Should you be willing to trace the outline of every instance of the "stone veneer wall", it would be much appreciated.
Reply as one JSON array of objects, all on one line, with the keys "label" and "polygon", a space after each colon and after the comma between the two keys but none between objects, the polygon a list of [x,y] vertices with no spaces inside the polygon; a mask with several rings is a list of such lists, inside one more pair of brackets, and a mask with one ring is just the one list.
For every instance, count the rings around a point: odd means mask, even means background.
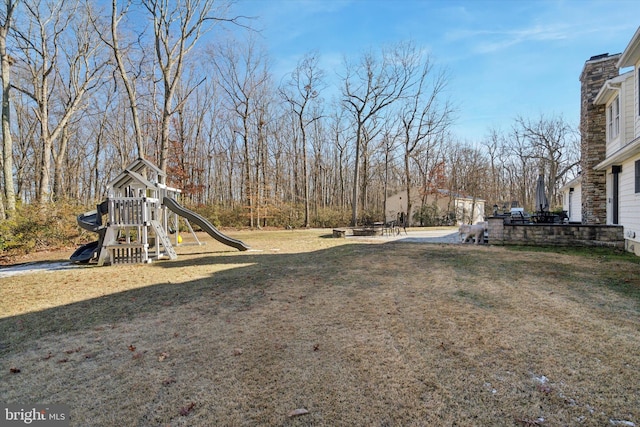
[{"label": "stone veneer wall", "polygon": [[521,245],[544,246],[602,246],[625,249],[625,242],[622,226],[600,225],[568,224],[504,224],[504,219],[497,217],[488,219],[488,243],[496,245]]},{"label": "stone veneer wall", "polygon": [[593,170],[594,166],[603,161],[606,155],[606,115],[605,106],[593,104],[594,99],[607,80],[617,76],[620,70],[616,67],[620,54],[612,55],[605,54],[592,57],[586,62],[580,77],[581,87],[581,106],[580,121],[581,143],[582,195],[582,221],[586,224],[606,224],[606,172]]}]

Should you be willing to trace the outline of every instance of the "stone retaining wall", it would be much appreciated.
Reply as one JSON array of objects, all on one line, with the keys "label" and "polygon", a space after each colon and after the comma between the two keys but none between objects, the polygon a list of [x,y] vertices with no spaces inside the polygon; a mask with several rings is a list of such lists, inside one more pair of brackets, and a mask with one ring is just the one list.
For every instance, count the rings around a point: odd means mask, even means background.
[{"label": "stone retaining wall", "polygon": [[503,218],[497,217],[488,219],[488,243],[496,245],[542,245],[557,246],[603,246],[624,249],[625,243],[622,226],[602,225],[567,224],[505,224]]}]

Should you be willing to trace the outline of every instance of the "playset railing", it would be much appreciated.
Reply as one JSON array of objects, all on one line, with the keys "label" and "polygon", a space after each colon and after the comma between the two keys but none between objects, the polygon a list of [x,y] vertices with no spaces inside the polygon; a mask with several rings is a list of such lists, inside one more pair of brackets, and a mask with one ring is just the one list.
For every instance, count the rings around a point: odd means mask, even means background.
[{"label": "playset railing", "polygon": [[148,198],[144,197],[140,198],[130,197],[121,197],[119,198],[113,198],[109,199],[108,224],[112,226],[135,226],[148,225],[151,220],[157,220],[158,212],[160,207],[160,203],[158,199]]}]

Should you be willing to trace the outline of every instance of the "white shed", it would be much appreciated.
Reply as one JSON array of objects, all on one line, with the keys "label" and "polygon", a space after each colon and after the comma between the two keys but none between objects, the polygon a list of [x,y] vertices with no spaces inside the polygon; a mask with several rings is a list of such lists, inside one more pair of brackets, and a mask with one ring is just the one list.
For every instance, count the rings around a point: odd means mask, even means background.
[{"label": "white shed", "polygon": [[[411,189],[411,212],[408,212],[408,225],[418,225],[415,215],[421,208],[423,204],[431,207],[435,210],[434,215],[440,218],[454,216],[453,220],[458,224],[467,223],[475,223],[484,221],[485,204],[485,200],[468,196],[453,194],[447,190],[440,189],[426,195],[422,194],[419,188],[416,187]],[[406,191],[404,190],[391,195],[386,200],[386,204],[385,221],[397,220],[400,214],[407,214],[407,208]]]},{"label": "white shed", "polygon": [[576,223],[582,223],[582,204],[581,200],[582,196],[581,175],[560,188],[563,201],[563,210],[567,212],[569,222]]}]

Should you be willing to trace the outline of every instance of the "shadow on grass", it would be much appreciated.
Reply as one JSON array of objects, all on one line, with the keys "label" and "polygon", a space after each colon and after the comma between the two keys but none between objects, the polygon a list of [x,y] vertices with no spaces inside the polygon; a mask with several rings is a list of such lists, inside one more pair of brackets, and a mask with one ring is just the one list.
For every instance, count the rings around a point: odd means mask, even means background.
[{"label": "shadow on grass", "polygon": [[[68,333],[90,329],[102,325],[128,321],[144,314],[157,312],[169,306],[180,306],[204,298],[225,299],[227,304],[236,306],[241,310],[246,301],[233,301],[239,289],[244,290],[246,299],[253,301],[264,296],[264,288],[274,281],[288,279],[295,283],[303,275],[310,274],[332,283],[342,268],[347,268],[355,257],[374,255],[381,250],[379,245],[355,245],[339,246],[312,252],[291,254],[273,254],[261,252],[243,252],[224,255],[219,252],[187,254],[174,261],[162,261],[140,268],[157,269],[159,280],[146,286],[16,316],[0,319],[0,356],[21,351],[48,334]],[[184,282],[171,271],[183,268],[202,266],[209,264],[242,266],[216,272],[206,277]],[[126,276],[118,277],[118,266],[100,267],[89,267],[113,269],[114,280],[126,280]]]},{"label": "shadow on grass", "polygon": [[[425,269],[452,268],[462,279],[475,276],[478,264],[491,269],[485,274],[510,276],[515,269],[522,269],[523,265],[516,265],[506,257],[488,262],[488,253],[482,250],[460,249],[459,245],[427,245],[411,242],[395,241],[377,245],[347,244],[317,251],[291,254],[276,254],[261,252],[243,252],[224,255],[225,252],[187,254],[174,261],[164,261],[141,267],[156,270],[160,279],[146,286],[30,313],[0,319],[0,356],[19,352],[31,346],[41,338],[51,334],[71,333],[120,322],[126,322],[148,313],[156,313],[168,307],[182,306],[204,298],[219,302],[233,310],[242,310],[266,297],[264,290],[276,283],[291,283],[292,289],[300,282],[310,280],[328,286],[350,286],[354,283],[361,287],[390,275],[388,269],[391,261],[399,269],[393,274],[408,274]],[[640,307],[640,285],[637,279],[611,272],[607,277],[599,277],[600,284],[636,300]],[[237,267],[215,272],[207,276],[182,283],[173,271],[207,264],[232,265]],[[366,271],[345,283],[344,276],[355,265],[363,261]],[[548,270],[567,268],[565,264],[552,267],[554,254],[550,254]],[[118,277],[118,266],[112,266],[114,280],[126,280],[126,277]],[[420,248],[420,252],[407,254],[405,249],[411,246]],[[475,303],[486,306],[488,302],[479,300],[472,295]],[[465,294],[458,297],[471,297]]]}]

